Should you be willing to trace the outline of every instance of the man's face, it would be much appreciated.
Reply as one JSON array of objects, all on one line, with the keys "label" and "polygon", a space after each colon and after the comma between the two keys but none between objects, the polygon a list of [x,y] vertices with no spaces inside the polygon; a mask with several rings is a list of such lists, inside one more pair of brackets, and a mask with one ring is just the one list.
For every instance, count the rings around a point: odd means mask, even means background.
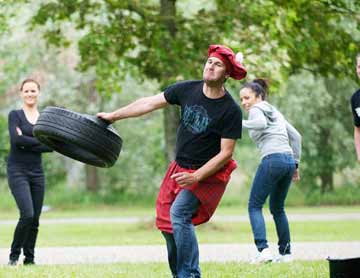
[{"label": "man's face", "polygon": [[229,76],[226,72],[226,67],[224,63],[219,59],[215,57],[209,57],[204,67],[203,74],[203,78],[206,83],[223,82]]},{"label": "man's face", "polygon": [[360,57],[357,58],[357,63],[356,70],[358,78],[360,79]]}]

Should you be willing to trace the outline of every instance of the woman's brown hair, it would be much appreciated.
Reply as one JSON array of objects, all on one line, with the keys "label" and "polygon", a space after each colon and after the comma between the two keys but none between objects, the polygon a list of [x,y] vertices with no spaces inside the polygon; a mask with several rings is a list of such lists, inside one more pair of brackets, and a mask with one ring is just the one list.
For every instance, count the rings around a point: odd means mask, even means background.
[{"label": "woman's brown hair", "polygon": [[25,79],[21,84],[20,90],[22,91],[23,87],[26,83],[35,83],[40,91],[40,85],[36,80],[29,78],[27,79]]}]

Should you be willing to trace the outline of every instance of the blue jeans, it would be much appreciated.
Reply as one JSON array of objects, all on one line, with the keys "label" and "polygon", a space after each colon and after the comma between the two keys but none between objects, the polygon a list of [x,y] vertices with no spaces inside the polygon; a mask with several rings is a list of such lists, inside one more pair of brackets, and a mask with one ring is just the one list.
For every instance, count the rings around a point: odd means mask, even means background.
[{"label": "blue jeans", "polygon": [[198,244],[195,233],[194,226],[191,221],[194,213],[196,213],[200,203],[194,194],[188,190],[183,189],[178,195],[171,207],[170,212],[173,234],[162,232],[162,233],[166,240],[168,255],[168,261],[173,277],[180,278],[201,278],[199,263],[199,255]]},{"label": "blue jeans", "polygon": [[290,234],[288,221],[285,213],[284,206],[285,201],[292,179],[294,173],[296,169],[295,162],[291,154],[283,153],[276,153],[265,156],[262,160],[258,168],[253,182],[248,205],[248,210],[255,243],[259,252],[268,247],[266,236],[266,230],[264,218],[262,212],[262,208],[268,196],[270,195],[270,210],[275,222],[278,239],[279,253],[283,255],[291,253],[290,246]]}]

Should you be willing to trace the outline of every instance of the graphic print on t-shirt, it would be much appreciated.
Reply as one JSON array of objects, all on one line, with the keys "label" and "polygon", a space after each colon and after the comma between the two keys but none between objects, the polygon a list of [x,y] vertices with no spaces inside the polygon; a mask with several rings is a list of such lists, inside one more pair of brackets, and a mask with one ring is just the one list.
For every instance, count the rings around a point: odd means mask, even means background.
[{"label": "graphic print on t-shirt", "polygon": [[211,120],[208,115],[206,110],[203,106],[195,105],[191,106],[185,105],[185,106],[182,119],[183,123],[187,130],[194,134],[198,134],[204,132],[207,128]]}]

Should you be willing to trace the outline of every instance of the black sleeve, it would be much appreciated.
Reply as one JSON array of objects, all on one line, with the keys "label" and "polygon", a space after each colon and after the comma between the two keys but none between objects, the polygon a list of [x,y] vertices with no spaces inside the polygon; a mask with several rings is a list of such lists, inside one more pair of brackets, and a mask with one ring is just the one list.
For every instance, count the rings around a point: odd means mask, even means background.
[{"label": "black sleeve", "polygon": [[351,101],[351,107],[353,115],[354,123],[355,126],[359,127],[360,125],[360,104],[359,97],[360,91],[358,91],[352,96]]},{"label": "black sleeve", "polygon": [[49,147],[44,144],[40,143],[40,145],[39,146],[35,146],[31,148],[32,153],[33,152],[40,153],[49,152],[53,152],[53,149]]},{"label": "black sleeve", "polygon": [[224,123],[223,128],[221,133],[221,137],[223,138],[236,139],[241,138],[242,134],[242,113],[240,107],[236,104],[234,104],[226,115],[224,119]]},{"label": "black sleeve", "polygon": [[38,146],[41,144],[36,138],[28,136],[22,135],[18,135],[18,134],[15,128],[20,126],[20,119],[17,114],[16,111],[12,111],[9,113],[8,120],[8,126],[11,144],[13,144],[19,148],[27,149],[31,149],[33,147]]},{"label": "black sleeve", "polygon": [[169,104],[172,104],[181,105],[181,103],[187,96],[188,91],[189,93],[189,88],[193,88],[194,81],[183,81],[175,84],[171,85],[164,90],[164,96],[166,100]]},{"label": "black sleeve", "polygon": [[171,85],[164,90],[164,96],[166,100],[169,104],[174,104],[178,105],[180,104],[178,95],[179,91],[179,87],[178,84],[174,84],[172,85]]}]

